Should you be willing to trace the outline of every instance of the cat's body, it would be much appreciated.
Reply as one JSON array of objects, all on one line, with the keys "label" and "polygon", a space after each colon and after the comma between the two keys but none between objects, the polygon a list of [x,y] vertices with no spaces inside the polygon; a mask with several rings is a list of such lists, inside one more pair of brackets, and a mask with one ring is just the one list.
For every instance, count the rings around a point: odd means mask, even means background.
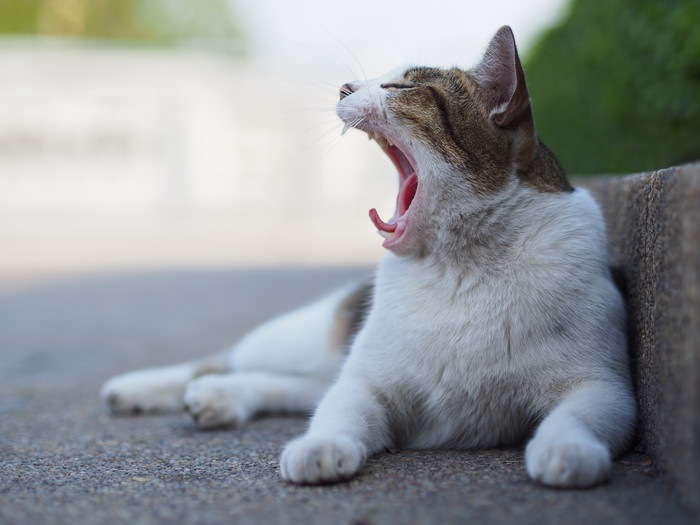
[{"label": "cat's body", "polygon": [[[310,411],[319,403],[306,434],[288,445],[281,458],[281,476],[296,483],[333,482],[354,476],[369,456],[386,448],[489,447],[530,441],[526,450],[527,469],[532,478],[553,486],[590,486],[606,478],[612,456],[621,452],[631,436],[635,415],[626,351],[624,306],[608,270],[604,221],[597,206],[585,190],[571,188],[555,160],[535,135],[527,90],[510,28],[500,29],[481,64],[471,71],[407,68],[376,81],[344,85],[337,112],[345,122],[374,136],[400,171],[396,216],[386,224],[373,209],[371,217],[390,252],[379,265],[373,288],[363,285],[349,286],[326,299],[257,329],[229,353],[210,362],[128,374],[107,382],[102,394],[116,412],[173,408],[183,399],[199,425],[239,424],[261,411]],[[358,312],[369,306],[362,323]],[[351,341],[346,359],[341,350]]]}]

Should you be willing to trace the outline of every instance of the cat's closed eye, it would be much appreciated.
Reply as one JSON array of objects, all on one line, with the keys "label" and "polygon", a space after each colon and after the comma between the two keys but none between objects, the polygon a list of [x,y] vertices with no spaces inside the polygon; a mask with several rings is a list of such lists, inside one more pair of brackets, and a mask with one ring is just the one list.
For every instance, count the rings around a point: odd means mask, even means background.
[{"label": "cat's closed eye", "polygon": [[410,89],[416,87],[414,84],[397,82],[395,83],[383,83],[380,87],[388,91],[395,91],[403,89]]}]

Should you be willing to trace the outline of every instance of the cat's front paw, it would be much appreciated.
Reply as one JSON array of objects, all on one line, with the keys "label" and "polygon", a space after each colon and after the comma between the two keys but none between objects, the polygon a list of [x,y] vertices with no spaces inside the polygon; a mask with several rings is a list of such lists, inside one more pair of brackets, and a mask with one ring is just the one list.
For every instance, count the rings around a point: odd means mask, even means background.
[{"label": "cat's front paw", "polygon": [[581,488],[590,487],[603,482],[608,478],[611,468],[611,458],[608,449],[599,442],[585,439],[556,442],[547,442],[547,440],[534,438],[527,446],[525,455],[527,471],[531,478],[538,482],[548,486],[566,488]]},{"label": "cat's front paw", "polygon": [[181,367],[165,367],[167,368],[141,370],[120,375],[108,380],[101,388],[100,397],[112,414],[125,415],[145,413],[173,413],[182,411],[182,398],[186,381],[186,371]]},{"label": "cat's front paw", "polygon": [[245,383],[245,380],[234,375],[207,375],[188,383],[184,396],[185,409],[193,418],[198,427],[206,429],[227,426],[238,426],[248,421],[254,413],[255,407],[258,402],[258,397],[253,388]]},{"label": "cat's front paw", "polygon": [[280,464],[281,474],[284,480],[299,484],[315,484],[339,482],[353,477],[361,468],[366,458],[366,448],[360,443],[345,437],[325,438],[317,438],[305,436],[288,444],[281,457]]}]

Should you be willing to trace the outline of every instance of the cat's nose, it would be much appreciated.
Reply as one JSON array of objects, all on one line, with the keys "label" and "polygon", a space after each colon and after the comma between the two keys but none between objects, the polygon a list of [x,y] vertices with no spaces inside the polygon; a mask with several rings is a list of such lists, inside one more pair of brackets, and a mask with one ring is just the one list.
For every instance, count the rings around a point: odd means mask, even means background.
[{"label": "cat's nose", "polygon": [[355,83],[347,83],[340,87],[340,100],[341,100],[348,96],[356,91],[358,87]]}]

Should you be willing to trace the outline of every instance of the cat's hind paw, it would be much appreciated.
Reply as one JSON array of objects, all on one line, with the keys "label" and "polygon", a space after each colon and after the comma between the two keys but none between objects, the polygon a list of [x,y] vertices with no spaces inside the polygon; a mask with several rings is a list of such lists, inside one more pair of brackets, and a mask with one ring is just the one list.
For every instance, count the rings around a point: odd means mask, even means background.
[{"label": "cat's hind paw", "polygon": [[100,397],[111,413],[117,415],[128,415],[144,413],[172,413],[181,412],[184,389],[188,376],[188,370],[180,366],[150,369],[131,372],[114,377],[106,382],[101,388]]},{"label": "cat's hind paw", "polygon": [[532,479],[544,485],[563,488],[582,488],[589,487],[602,483],[608,478],[611,468],[611,458],[608,449],[601,443],[590,440],[578,440],[555,442],[548,443],[544,440],[535,438],[528,444],[525,454],[527,472]]},{"label": "cat's hind paw", "polygon": [[240,378],[232,374],[225,375],[208,375],[194,380],[188,384],[184,396],[184,403],[185,409],[192,417],[198,427],[206,429],[229,426],[238,426],[248,421],[254,413],[256,404],[259,404],[258,397],[253,388]]},{"label": "cat's hind paw", "polygon": [[288,444],[281,457],[280,464],[282,478],[297,484],[318,484],[338,482],[351,478],[360,470],[366,458],[366,448],[360,443],[345,437],[325,438],[303,437]]}]

